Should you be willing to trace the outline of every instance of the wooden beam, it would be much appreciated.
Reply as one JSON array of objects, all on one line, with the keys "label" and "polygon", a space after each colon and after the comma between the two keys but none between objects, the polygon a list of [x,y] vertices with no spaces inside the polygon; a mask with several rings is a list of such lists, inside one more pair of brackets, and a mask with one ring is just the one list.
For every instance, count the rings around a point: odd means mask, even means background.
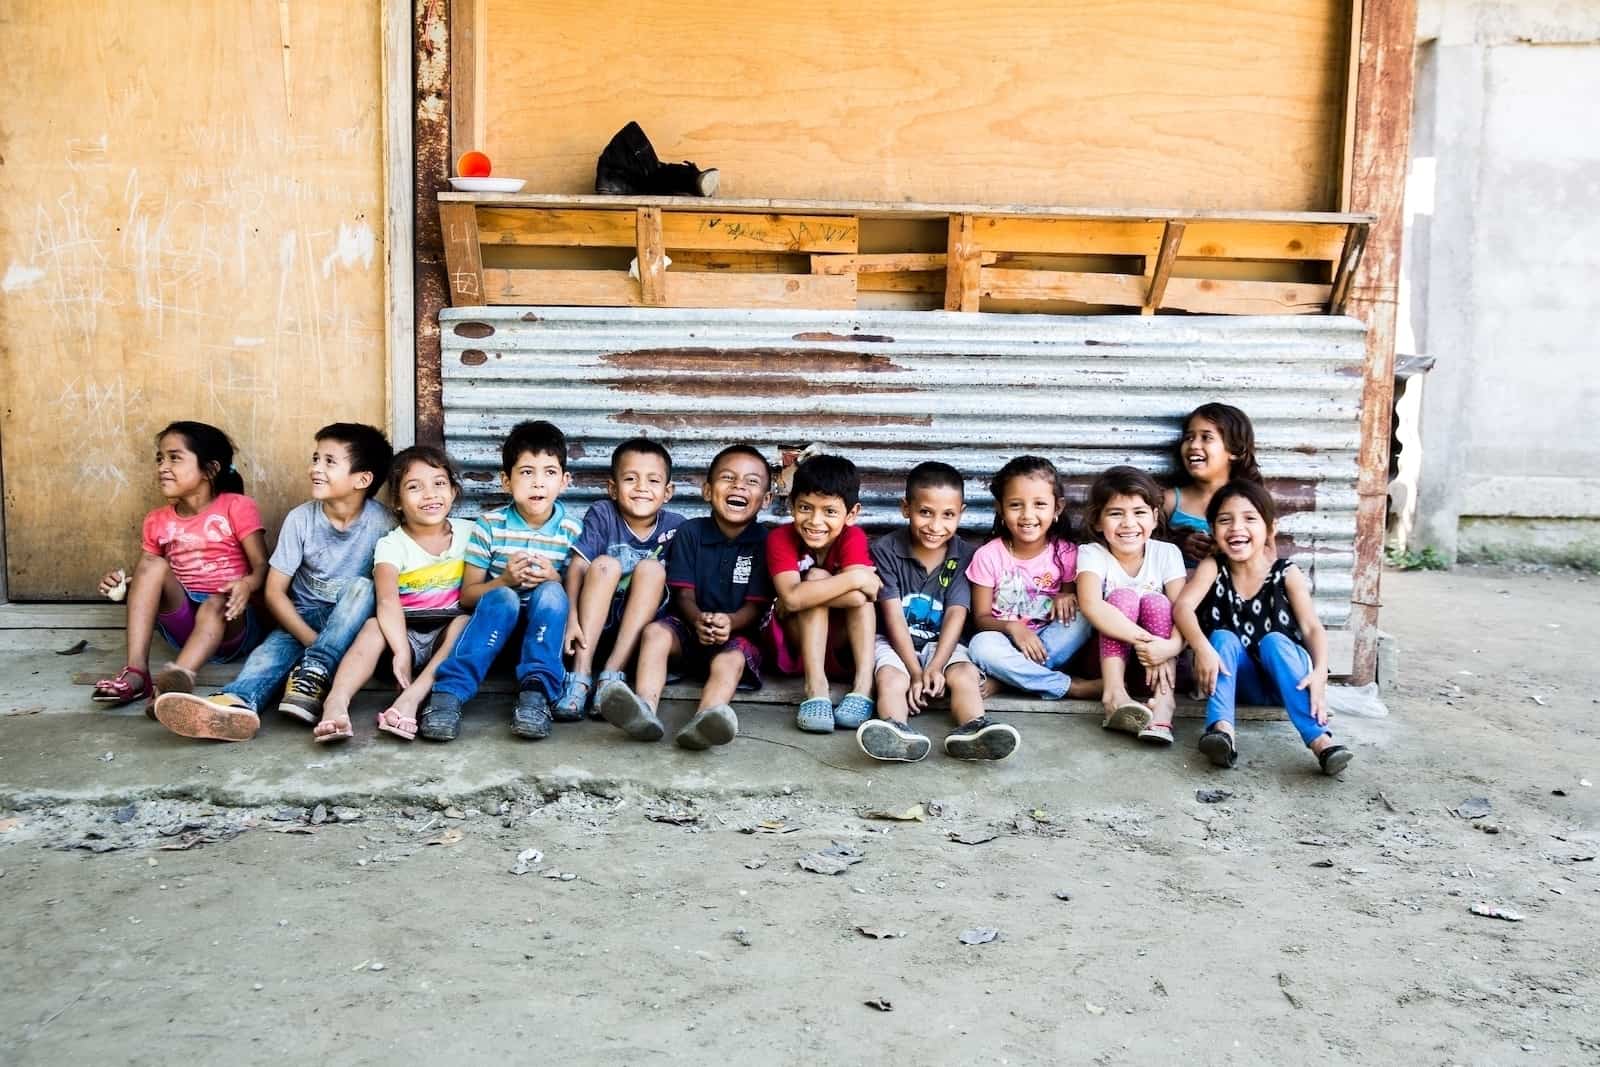
[{"label": "wooden beam", "polygon": [[1203,220],[1179,220],[1188,223],[1183,258],[1309,261],[1335,262],[1340,252],[1346,230],[1344,224],[1272,223],[1232,223]]},{"label": "wooden beam", "polygon": [[637,267],[643,303],[648,306],[662,306],[666,301],[664,281],[666,270],[663,242],[661,209],[656,207],[642,207],[637,209],[636,228],[637,232],[636,245]]},{"label": "wooden beam", "polygon": [[677,249],[809,253],[854,253],[858,250],[859,224],[854,217],[816,216],[784,214],[730,216],[719,213],[666,210],[663,215],[664,244],[668,250]]},{"label": "wooden beam", "polygon": [[450,95],[451,105],[449,118],[453,160],[468,150],[484,151],[487,78],[487,0],[450,0],[449,19]]},{"label": "wooden beam", "polygon": [[1363,224],[1348,227],[1345,243],[1333,279],[1328,310],[1329,314],[1343,314],[1348,298],[1351,283],[1362,256],[1369,234],[1369,227]]},{"label": "wooden beam", "polygon": [[1354,168],[1357,116],[1357,91],[1359,84],[1365,0],[1350,0],[1350,14],[1347,39],[1347,58],[1341,126],[1341,149],[1336,202],[1339,212],[1349,211],[1353,202]]},{"label": "wooden beam", "polygon": [[[955,213],[987,218],[1055,219],[1098,222],[1122,221],[1152,224],[1156,228],[1149,244],[1153,249],[1161,224],[1172,218],[1194,221],[1329,224],[1372,221],[1370,216],[1358,213],[1231,211],[1159,209],[1135,209],[1107,206],[1023,205],[898,202],[847,200],[718,198],[712,202],[717,214],[778,214],[910,219],[942,219]],[[481,205],[610,210],[652,206],[681,211],[686,205],[685,198],[588,194],[496,193],[466,193],[444,192],[440,199],[473,202]]]},{"label": "wooden beam", "polygon": [[704,307],[854,309],[856,300],[856,278],[851,276],[772,275],[696,272],[670,272],[665,277],[666,306],[684,308]]},{"label": "wooden beam", "polygon": [[413,321],[416,357],[416,435],[418,443],[443,445],[441,350],[438,314],[449,302],[449,291],[440,226],[440,198],[449,188],[447,179],[451,168],[449,119],[450,103],[448,0],[416,0],[412,35],[414,84],[412,149],[414,154],[413,267],[414,304]]},{"label": "wooden beam", "polygon": [[1166,223],[1160,247],[1143,301],[1141,312],[1146,315],[1152,315],[1161,306],[1175,260],[1184,237],[1185,223],[1176,219]]},{"label": "wooden beam", "polygon": [[1096,255],[1154,255],[1164,227],[1162,221],[1086,220],[1066,220],[1008,216],[980,215],[973,218],[976,237],[982,247],[997,252],[1021,252]]},{"label": "wooden beam", "polygon": [[983,299],[1025,301],[1068,301],[1088,304],[1137,307],[1145,297],[1145,283],[1142,275],[1127,275],[1048,270],[1030,270],[994,267],[981,269],[980,289]]},{"label": "wooden beam", "polygon": [[1208,279],[1174,277],[1168,283],[1161,307],[1205,314],[1236,315],[1267,315],[1324,314],[1332,287],[1326,284]]},{"label": "wooden beam", "polygon": [[[828,276],[669,271],[662,278],[663,306],[684,308],[699,307],[854,309],[856,291],[855,276]],[[644,306],[641,286],[624,270],[559,270],[490,268],[484,271],[485,303],[500,305],[593,306],[602,307]]]},{"label": "wooden beam", "polygon": [[844,274],[889,273],[913,271],[941,271],[945,269],[948,259],[947,253],[895,253],[891,254],[821,255],[811,255],[811,269],[813,274]]},{"label": "wooden beam", "polygon": [[480,305],[485,303],[485,291],[475,207],[469,204],[441,204],[439,210],[451,304],[455,307]]},{"label": "wooden beam", "polygon": [[948,223],[946,286],[944,308],[950,311],[975,312],[979,310],[979,291],[981,266],[981,250],[975,239],[973,216],[965,213],[950,216]]},{"label": "wooden beam", "polygon": [[482,241],[487,244],[557,247],[626,247],[635,244],[636,238],[636,208],[610,210],[524,210],[500,208],[480,208],[479,225]]},{"label": "wooden beam", "polygon": [[385,310],[384,348],[388,374],[389,437],[397,448],[407,447],[416,441],[416,360],[414,310],[414,187],[412,166],[413,124],[412,24],[413,0],[382,0],[381,47],[384,186],[384,254]]},{"label": "wooden beam", "polygon": [[1355,633],[1354,679],[1360,682],[1372,681],[1376,674],[1378,617],[1387,496],[1393,389],[1394,352],[1404,215],[1403,206],[1413,100],[1416,0],[1395,0],[1391,3],[1365,5],[1362,14],[1352,159],[1352,208],[1376,216],[1350,287],[1349,311],[1367,324],[1366,364],[1361,409],[1357,520],[1351,625]]}]

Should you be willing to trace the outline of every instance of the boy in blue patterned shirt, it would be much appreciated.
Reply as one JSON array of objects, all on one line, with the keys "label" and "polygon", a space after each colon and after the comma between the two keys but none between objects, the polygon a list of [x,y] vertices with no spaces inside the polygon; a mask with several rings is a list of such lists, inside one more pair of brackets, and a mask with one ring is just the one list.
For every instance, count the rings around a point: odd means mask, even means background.
[{"label": "boy in blue patterned shirt", "polygon": [[570,485],[566,439],[559,427],[541,420],[516,424],[503,445],[501,485],[512,503],[481,515],[466,550],[460,605],[473,613],[449,658],[439,666],[429,703],[418,718],[421,737],[447,742],[458,736],[462,704],[474,696],[495,659],[519,636],[516,674],[519,690],[512,718],[513,734],[535,740],[549,736],[552,725],[551,703],[561,695],[565,682],[561,650],[570,607],[561,576],[582,527],[557,499]]}]

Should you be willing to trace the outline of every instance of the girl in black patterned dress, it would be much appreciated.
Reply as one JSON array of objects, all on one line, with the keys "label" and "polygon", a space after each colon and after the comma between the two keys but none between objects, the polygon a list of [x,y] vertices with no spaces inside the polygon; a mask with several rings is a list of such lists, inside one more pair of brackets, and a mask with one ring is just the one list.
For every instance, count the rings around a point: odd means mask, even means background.
[{"label": "girl in black patterned dress", "polygon": [[1193,650],[1197,684],[1208,696],[1206,727],[1198,747],[1216,766],[1232,767],[1237,757],[1234,723],[1236,701],[1254,704],[1281,704],[1326,775],[1339,775],[1354,756],[1327,731],[1326,687],[1328,674],[1326,634],[1314,610],[1310,583],[1295,564],[1274,557],[1275,510],[1271,495],[1255,482],[1232,481],[1214,494],[1206,511],[1216,548],[1214,555],[1202,560],[1174,606],[1174,620]]}]

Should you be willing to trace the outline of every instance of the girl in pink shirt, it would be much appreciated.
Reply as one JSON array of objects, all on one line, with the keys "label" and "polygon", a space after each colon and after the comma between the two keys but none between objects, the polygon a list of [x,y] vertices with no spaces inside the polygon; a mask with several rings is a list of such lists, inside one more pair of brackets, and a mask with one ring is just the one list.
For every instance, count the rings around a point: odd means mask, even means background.
[{"label": "girl in pink shirt", "polygon": [[990,483],[995,503],[994,537],[974,554],[966,573],[972,592],[971,618],[976,632],[969,646],[970,657],[988,677],[1027,693],[1055,700],[1099,695],[1098,683],[1069,677],[1064,669],[1069,659],[1087,643],[1093,631],[1078,612],[1076,592],[1077,552],[1058,472],[1046,458],[1026,455],[1011,459]]},{"label": "girl in pink shirt", "polygon": [[[210,659],[226,661],[249,651],[264,633],[251,602],[265,582],[268,556],[258,507],[243,491],[243,481],[233,467],[234,446],[223,431],[204,423],[179,420],[157,434],[156,467],[158,488],[168,503],[145,516],[140,557],[131,576],[120,569],[106,573],[99,586],[100,594],[127,601],[127,665],[114,676],[96,683],[93,700],[114,706],[153,698],[160,692],[192,691],[196,670]],[[147,664],[154,629],[179,651],[176,660],[152,677]]]}]

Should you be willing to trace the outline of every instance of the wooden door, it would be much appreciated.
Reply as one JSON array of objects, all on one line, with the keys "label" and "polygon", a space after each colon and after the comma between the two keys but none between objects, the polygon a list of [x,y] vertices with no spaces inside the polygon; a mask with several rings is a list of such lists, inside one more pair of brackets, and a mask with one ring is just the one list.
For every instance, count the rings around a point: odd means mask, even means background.
[{"label": "wooden door", "polygon": [[240,447],[237,465],[271,528],[306,492],[305,466],[316,427],[339,418],[383,424],[386,409],[383,340],[381,113],[378,0],[81,1],[9,0],[0,10],[0,35],[8,44],[0,87],[8,106],[0,122],[0,428],[8,589],[14,600],[89,599],[100,572],[136,558],[141,517],[161,502],[153,478],[153,433],[172,419],[195,418],[222,426]]}]

